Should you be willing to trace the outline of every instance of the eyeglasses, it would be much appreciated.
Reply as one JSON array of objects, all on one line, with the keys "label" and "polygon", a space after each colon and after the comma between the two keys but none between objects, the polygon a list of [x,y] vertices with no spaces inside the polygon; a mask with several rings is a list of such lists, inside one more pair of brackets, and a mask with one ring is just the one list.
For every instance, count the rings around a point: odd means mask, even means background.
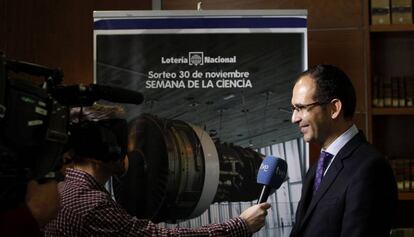
[{"label": "eyeglasses", "polygon": [[324,102],[320,102],[316,101],[318,102],[308,103],[310,104],[298,105],[292,105],[291,108],[292,113],[296,111],[297,112],[299,113],[303,111],[304,110],[308,111],[314,106],[318,106],[327,104],[329,103]]}]

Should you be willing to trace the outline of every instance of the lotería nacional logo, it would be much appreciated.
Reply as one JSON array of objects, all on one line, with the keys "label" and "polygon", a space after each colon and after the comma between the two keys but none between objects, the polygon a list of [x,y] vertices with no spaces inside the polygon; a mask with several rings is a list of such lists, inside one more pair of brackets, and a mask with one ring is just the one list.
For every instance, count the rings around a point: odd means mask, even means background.
[{"label": "loter\u00eda nacional logo", "polygon": [[203,65],[204,63],[204,53],[202,52],[189,52],[189,56],[188,54],[189,60],[189,65],[195,65],[193,66]]},{"label": "loter\u00eda nacional logo", "polygon": [[235,56],[224,57],[219,55],[214,57],[208,56],[204,56],[204,52],[198,51],[200,52],[188,52],[188,57],[183,56],[173,57],[175,56],[167,57],[161,57],[161,63],[164,64],[186,64],[196,66],[198,66],[206,64],[233,64],[237,62],[237,57]]}]

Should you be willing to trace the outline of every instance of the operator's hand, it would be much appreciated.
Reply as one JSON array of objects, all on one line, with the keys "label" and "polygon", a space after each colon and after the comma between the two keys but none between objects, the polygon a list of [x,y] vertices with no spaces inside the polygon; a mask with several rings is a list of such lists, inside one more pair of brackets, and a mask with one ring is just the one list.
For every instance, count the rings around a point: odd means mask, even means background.
[{"label": "operator's hand", "polygon": [[57,187],[57,182],[54,180],[50,180],[43,184],[40,184],[36,181],[30,180],[27,186],[26,197],[26,204],[29,208],[34,218],[37,220],[39,227],[43,227],[45,225],[56,216],[60,207],[60,199]]},{"label": "operator's hand", "polygon": [[268,203],[261,203],[248,208],[242,214],[241,212],[240,218],[242,218],[246,223],[250,232],[250,233],[254,233],[261,229],[264,226],[265,222],[265,218],[267,214],[267,209],[269,209],[271,205]]}]

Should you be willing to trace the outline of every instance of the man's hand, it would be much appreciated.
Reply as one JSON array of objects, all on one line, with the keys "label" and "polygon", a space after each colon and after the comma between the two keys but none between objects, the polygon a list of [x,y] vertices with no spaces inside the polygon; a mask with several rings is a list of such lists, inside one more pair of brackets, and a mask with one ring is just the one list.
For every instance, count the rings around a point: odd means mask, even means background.
[{"label": "man's hand", "polygon": [[26,199],[26,203],[30,210],[34,218],[37,220],[39,227],[43,227],[45,225],[51,220],[56,217],[60,206],[60,201],[59,194],[57,188],[57,182],[53,180],[54,181],[48,181],[42,185],[37,182],[32,180],[27,185]]},{"label": "man's hand", "polygon": [[257,232],[261,228],[264,226],[265,222],[265,218],[267,214],[267,209],[269,209],[271,205],[268,203],[261,203],[248,208],[242,214],[241,212],[240,218],[242,218],[246,223],[250,232],[253,233]]}]

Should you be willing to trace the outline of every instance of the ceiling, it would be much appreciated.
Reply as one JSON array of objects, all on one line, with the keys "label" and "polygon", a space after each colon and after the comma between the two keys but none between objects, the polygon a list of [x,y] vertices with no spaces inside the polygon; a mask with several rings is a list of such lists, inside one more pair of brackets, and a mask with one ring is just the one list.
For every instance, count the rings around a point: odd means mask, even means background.
[{"label": "ceiling", "polygon": [[[287,33],[231,34],[227,33],[211,34],[170,34],[98,35],[96,43],[97,54],[96,69],[96,82],[121,87],[142,92],[145,97],[145,102],[140,105],[126,105],[129,120],[143,113],[149,113],[154,114],[162,118],[180,120],[197,125],[222,142],[232,143],[245,147],[249,146],[256,148],[296,138],[301,135],[296,126],[290,122],[290,102],[293,83],[299,73],[303,70],[304,60],[303,34]],[[210,79],[215,88],[148,88],[148,81],[172,80],[164,77],[155,79],[149,78],[149,72],[160,73],[176,73],[178,77],[180,71],[187,72],[191,75],[196,71],[201,72],[202,78],[198,80],[207,83],[206,72],[248,72],[250,76],[243,78],[245,83],[250,80],[252,87],[224,88],[217,88],[215,83],[221,79]],[[180,63],[162,64],[162,58],[188,58],[189,52],[203,52],[204,56],[219,57],[237,57],[236,63],[206,63],[197,66],[186,63]],[[195,78],[175,79],[185,84]]]}]

